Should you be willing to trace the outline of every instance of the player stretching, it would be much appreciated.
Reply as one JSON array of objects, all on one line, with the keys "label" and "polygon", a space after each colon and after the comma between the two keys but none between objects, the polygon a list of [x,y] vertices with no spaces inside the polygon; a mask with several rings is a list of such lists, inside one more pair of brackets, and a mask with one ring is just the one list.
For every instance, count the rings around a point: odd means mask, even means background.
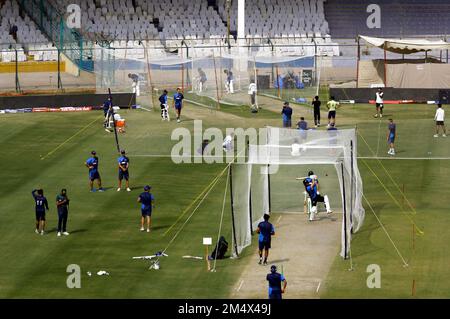
[{"label": "player stretching", "polygon": [[379,116],[381,118],[383,117],[384,99],[383,101],[384,93],[382,89],[380,87],[376,93],[376,111],[377,113],[373,116],[376,118]]},{"label": "player stretching", "polygon": [[177,88],[177,92],[176,94],[175,92],[173,105],[175,109],[177,117],[177,123],[180,123],[181,121],[181,113],[183,105],[183,102],[184,96],[181,91],[181,88]]},{"label": "player stretching", "polygon": [[312,205],[310,213],[309,221],[313,221],[318,220],[315,218],[317,211],[317,202],[324,202],[328,214],[332,213],[329,202],[328,196],[326,195],[323,196],[319,194],[319,184],[317,176],[311,171],[308,172],[308,177],[303,181],[306,191],[310,197],[311,201],[311,205]]},{"label": "player stretching", "polygon": [[[269,249],[271,248],[271,236],[275,236],[275,231],[274,227],[269,221],[270,215],[266,214],[264,214],[264,221],[259,223],[258,227],[257,228],[257,232],[259,235],[259,264],[263,263],[265,265],[267,265],[267,261],[269,253]],[[264,251],[264,263],[263,261],[263,249]]]},{"label": "player stretching", "polygon": [[162,120],[166,120],[170,121],[169,115],[168,104],[168,91],[166,90],[164,90],[162,95],[159,98],[161,110],[161,116]]},{"label": "player stretching", "polygon": [[147,232],[150,232],[152,208],[154,208],[154,196],[150,192],[151,187],[147,185],[147,186],[144,187],[144,192],[140,194],[137,200],[137,202],[141,203],[141,226],[140,231],[145,231],[144,226],[145,218],[147,221]]},{"label": "player stretching", "polygon": [[42,189],[37,189],[39,190],[34,189],[32,192],[32,195],[35,201],[36,224],[36,228],[35,230],[36,234],[39,234],[44,235],[45,225],[45,218],[46,210],[48,211],[49,209],[47,200],[44,196],[44,193]]},{"label": "player stretching", "polygon": [[389,119],[388,130],[387,136],[387,140],[389,144],[389,149],[388,154],[393,156],[395,155],[395,151],[394,144],[396,136],[396,125],[393,121],[393,119]]},{"label": "player stretching", "polygon": [[92,151],[91,154],[92,155],[85,163],[85,164],[89,169],[89,179],[90,191],[95,193],[95,189],[93,187],[94,180],[97,180],[98,185],[99,189],[98,190],[99,192],[103,192],[104,190],[102,187],[100,175],[98,169],[98,158],[95,151]]},{"label": "player stretching", "polygon": [[129,187],[129,170],[128,172],[129,164],[129,159],[126,155],[126,154],[125,150],[121,150],[121,155],[118,159],[119,173],[119,178],[118,187],[117,192],[121,191],[122,184],[122,180],[125,179],[126,183],[126,190],[131,193],[131,189]]}]

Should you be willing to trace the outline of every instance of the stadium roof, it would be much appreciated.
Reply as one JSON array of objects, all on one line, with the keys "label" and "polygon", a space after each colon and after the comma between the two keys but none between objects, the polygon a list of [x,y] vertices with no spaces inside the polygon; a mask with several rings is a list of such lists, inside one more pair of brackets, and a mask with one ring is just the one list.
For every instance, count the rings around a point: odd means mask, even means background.
[{"label": "stadium roof", "polygon": [[372,45],[378,47],[387,51],[402,54],[409,54],[434,50],[441,50],[450,49],[450,43],[446,42],[442,40],[435,40],[431,41],[426,39],[402,39],[386,38],[382,38],[363,36],[358,36],[363,40]]}]

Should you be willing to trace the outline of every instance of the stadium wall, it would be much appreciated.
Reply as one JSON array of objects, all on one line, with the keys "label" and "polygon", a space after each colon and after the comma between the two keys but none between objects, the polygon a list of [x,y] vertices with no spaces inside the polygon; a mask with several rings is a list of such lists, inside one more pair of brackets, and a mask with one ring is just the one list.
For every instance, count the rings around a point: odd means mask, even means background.
[{"label": "stadium wall", "polygon": [[[384,99],[387,101],[408,101],[411,103],[425,103],[428,101],[439,101],[445,104],[449,104],[450,90],[434,89],[406,89],[384,88]],[[375,99],[376,88],[330,88],[330,96],[334,96],[338,100],[353,100],[357,103],[367,103],[371,100]]]},{"label": "stadium wall", "polygon": [[[108,99],[108,94],[64,94],[62,95],[38,95],[16,96],[6,96],[4,97],[0,96],[0,109],[14,109],[27,108],[50,107],[56,108],[63,107],[76,107],[97,106],[101,106]],[[136,104],[136,98],[134,94],[130,93],[119,93],[117,94],[113,94],[113,104],[122,108],[127,108]]]}]

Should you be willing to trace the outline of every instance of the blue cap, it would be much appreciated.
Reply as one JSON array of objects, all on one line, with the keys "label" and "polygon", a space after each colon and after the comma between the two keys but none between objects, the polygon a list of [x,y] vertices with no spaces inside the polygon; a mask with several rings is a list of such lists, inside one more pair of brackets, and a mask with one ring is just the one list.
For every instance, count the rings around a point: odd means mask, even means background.
[{"label": "blue cap", "polygon": [[94,151],[91,152],[92,155],[96,155],[96,152]]},{"label": "blue cap", "polygon": [[144,191],[147,191],[151,189],[151,186],[147,185],[144,187]]},{"label": "blue cap", "polygon": [[272,265],[271,268],[271,272],[273,273],[277,271],[277,269],[276,265]]}]

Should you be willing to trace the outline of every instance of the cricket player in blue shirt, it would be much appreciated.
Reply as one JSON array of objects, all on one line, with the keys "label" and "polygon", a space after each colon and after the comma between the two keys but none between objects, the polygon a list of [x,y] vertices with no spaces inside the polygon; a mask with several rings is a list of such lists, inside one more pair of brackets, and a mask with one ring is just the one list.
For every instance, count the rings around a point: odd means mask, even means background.
[{"label": "cricket player in blue shirt", "polygon": [[101,185],[101,178],[98,169],[98,161],[99,161],[95,151],[92,151],[91,154],[92,155],[85,163],[85,164],[89,169],[89,179],[90,191],[95,193],[95,189],[93,188],[93,184],[94,180],[97,180],[99,189],[98,188],[99,192],[103,192],[104,190]]},{"label": "cricket player in blue shirt", "polygon": [[180,123],[181,121],[181,113],[183,105],[183,102],[184,96],[181,91],[181,88],[177,88],[177,93],[175,93],[174,98],[173,106],[174,106],[177,116],[177,123]]},{"label": "cricket player in blue shirt", "polygon": [[[282,295],[285,291],[287,284],[287,282],[283,274],[278,273],[277,271],[277,267],[273,264],[271,267],[271,273],[269,273],[266,277],[267,280],[269,284],[269,299],[282,299]],[[283,287],[281,287],[281,283],[283,283]]]},{"label": "cricket player in blue shirt", "polygon": [[319,190],[318,188],[319,184],[317,176],[311,171],[308,171],[308,177],[303,182],[305,186],[306,191],[311,199],[311,208],[309,221],[313,221],[318,220],[315,218],[317,211],[317,202],[324,202],[327,212],[327,214],[331,214],[332,212],[330,205],[328,196],[326,195],[323,196],[319,194]]},{"label": "cricket player in blue shirt", "polygon": [[122,181],[124,178],[126,182],[126,188],[128,192],[131,192],[131,189],[129,187],[129,159],[126,155],[126,154],[125,150],[121,150],[121,155],[118,159],[118,165],[119,171],[118,180],[119,180],[117,192],[121,191]]},{"label": "cricket player in blue shirt", "polygon": [[152,208],[154,208],[154,196],[150,192],[151,187],[147,185],[147,186],[144,187],[144,192],[140,194],[137,200],[137,202],[141,203],[141,226],[140,231],[144,231],[144,223],[146,219],[147,221],[147,232],[150,232]]},{"label": "cricket player in blue shirt", "polygon": [[[270,216],[271,215],[265,214],[264,215],[264,221],[263,221],[259,223],[257,228],[257,232],[259,235],[259,264],[263,263],[265,265],[267,265],[267,259],[269,254],[269,250],[271,247],[271,237],[275,235],[275,230],[273,225],[269,222]],[[264,263],[263,261],[263,249],[264,251]]]},{"label": "cricket player in blue shirt", "polygon": [[170,121],[168,106],[168,91],[166,90],[164,90],[162,95],[159,97],[161,112],[161,116],[162,120],[166,120]]},{"label": "cricket player in blue shirt", "polygon": [[45,219],[46,211],[47,210],[48,211],[49,210],[48,203],[47,199],[44,197],[44,193],[42,189],[35,189],[32,191],[32,195],[34,199],[35,203],[36,223],[36,227],[35,232],[38,234],[44,235],[46,217]]}]

